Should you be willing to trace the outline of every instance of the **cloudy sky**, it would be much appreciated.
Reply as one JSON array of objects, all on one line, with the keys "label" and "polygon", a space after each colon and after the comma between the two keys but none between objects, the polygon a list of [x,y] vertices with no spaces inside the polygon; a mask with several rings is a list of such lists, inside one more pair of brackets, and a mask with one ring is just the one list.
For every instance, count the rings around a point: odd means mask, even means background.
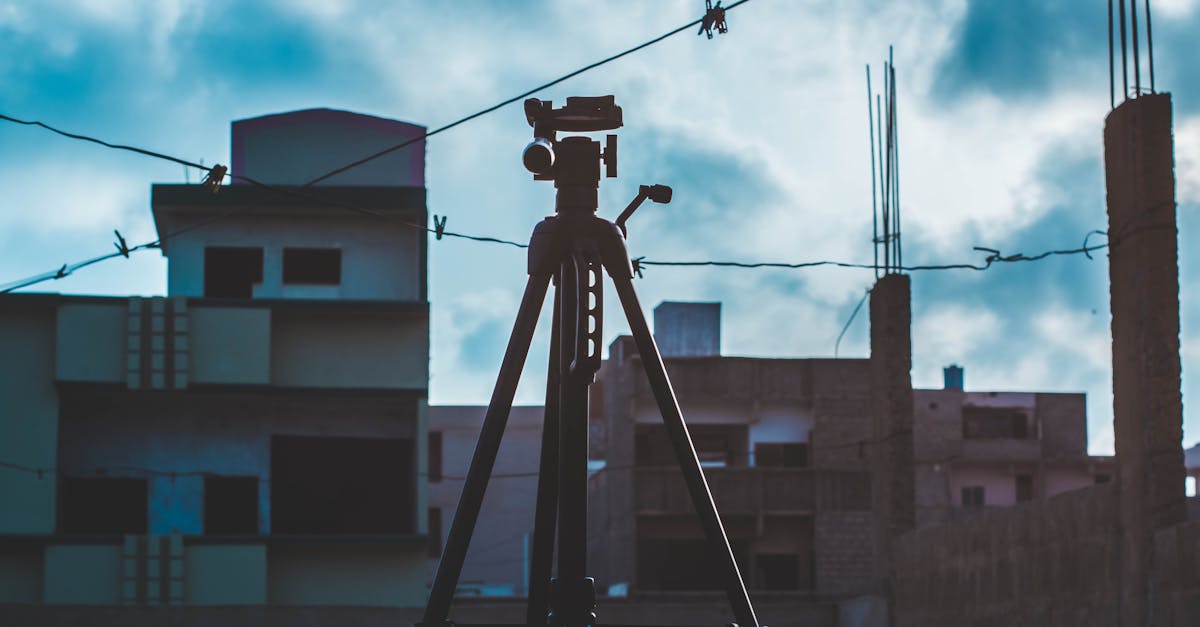
[{"label": "cloudy sky", "polygon": [[[643,183],[665,183],[676,189],[672,205],[646,205],[631,222],[630,252],[653,260],[870,261],[870,183],[864,64],[879,65],[893,43],[898,77],[906,263],[978,262],[977,244],[1010,253],[1079,247],[1087,231],[1105,228],[1101,127],[1109,106],[1103,1],[905,2],[754,0],[729,13],[730,32],[710,40],[685,33],[539,94],[560,102],[568,95],[615,94],[624,111],[620,178],[602,181],[601,213],[613,218]],[[691,21],[703,10],[700,0],[504,2],[155,1],[0,2],[0,112],[208,163],[228,163],[230,120],[311,107],[341,108],[436,127]],[[917,387],[941,387],[941,366],[964,365],[968,390],[1086,391],[1092,451],[1112,452],[1111,377],[1106,257],[1098,253],[974,271],[917,273],[913,278],[913,381]],[[186,181],[182,167],[58,137],[37,129],[0,124],[0,284],[110,250],[114,227],[136,242],[154,239],[148,186]],[[750,356],[830,356],[839,331],[872,280],[870,270],[751,270],[654,267],[637,284],[646,310],[666,299],[723,302],[723,353]],[[431,243],[432,403],[486,403],[524,280],[524,255],[515,248],[446,239]],[[552,186],[530,180],[518,157],[531,134],[518,104],[429,139],[427,158],[429,212],[449,216],[449,229],[524,241],[534,223],[553,208]],[[1180,240],[1185,442],[1200,439],[1200,412],[1188,411],[1200,390],[1200,248],[1191,243],[1200,235],[1200,70],[1194,59],[1200,11],[1198,0],[1157,0],[1153,17],[1157,87],[1174,93]],[[32,290],[88,294],[163,294],[166,260],[152,252],[92,267]],[[540,403],[547,338],[543,323],[517,401]],[[850,328],[840,348],[843,357],[868,354],[865,315]],[[605,338],[627,331],[611,297]]]}]

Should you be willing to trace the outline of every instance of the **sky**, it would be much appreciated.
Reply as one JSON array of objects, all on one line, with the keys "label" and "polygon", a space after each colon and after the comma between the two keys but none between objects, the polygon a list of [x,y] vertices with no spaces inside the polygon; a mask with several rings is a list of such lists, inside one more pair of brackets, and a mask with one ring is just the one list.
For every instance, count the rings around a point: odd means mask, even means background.
[{"label": "sky", "polygon": [[[980,245],[1010,254],[1079,247],[1088,231],[1106,228],[1101,128],[1109,107],[1105,5],[1095,1],[905,2],[752,0],[728,14],[729,32],[711,40],[686,32],[537,94],[560,103],[568,96],[614,94],[624,111],[619,178],[601,180],[600,214],[613,219],[643,183],[673,186],[671,205],[645,205],[630,222],[630,254],[658,260],[813,261],[871,262],[871,199],[865,73],[868,62],[877,81],[891,44],[895,46],[905,264],[981,262]],[[343,109],[437,127],[697,19],[703,10],[700,0],[504,2],[194,1],[50,0],[36,3],[0,1],[0,113],[207,163],[228,163],[231,120],[318,106]],[[1113,446],[1107,259],[1103,251],[988,269],[913,274],[913,383],[918,388],[941,388],[943,365],[963,365],[967,390],[1086,392],[1090,451],[1110,454]],[[180,166],[59,137],[35,128],[0,123],[0,284],[111,250],[113,228],[135,243],[155,239],[149,204],[150,184],[198,181]],[[836,337],[874,278],[870,270],[823,268],[780,270],[650,267],[636,285],[646,314],[663,299],[722,302],[722,354],[773,357],[832,357]],[[524,283],[525,253],[508,247],[447,239],[430,242],[431,404],[487,403]],[[426,171],[429,213],[448,216],[447,229],[522,241],[553,206],[553,187],[530,179],[519,158],[531,134],[518,103],[429,139]],[[1185,444],[1200,440],[1200,411],[1189,411],[1200,390],[1200,210],[1200,69],[1193,50],[1200,31],[1200,0],[1152,2],[1156,88],[1173,93],[1178,208]],[[165,291],[166,260],[153,251],[87,268],[65,279],[25,290],[78,294],[157,295]],[[516,401],[541,403],[548,332],[544,317]],[[843,358],[868,354],[867,316],[858,316],[839,345]],[[606,342],[628,330],[610,289],[604,334]]]}]

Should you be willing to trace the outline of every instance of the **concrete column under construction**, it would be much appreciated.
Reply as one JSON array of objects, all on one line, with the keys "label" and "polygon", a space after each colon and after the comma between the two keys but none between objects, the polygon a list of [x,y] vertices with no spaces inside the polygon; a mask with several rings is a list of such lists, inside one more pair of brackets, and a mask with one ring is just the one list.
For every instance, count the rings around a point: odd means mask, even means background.
[{"label": "concrete column under construction", "polygon": [[915,513],[913,430],[913,399],[911,377],[911,292],[909,276],[890,273],[877,281],[870,294],[870,366],[872,389],[872,508],[875,515],[875,532],[876,578],[883,593],[890,597],[892,573],[891,552],[894,538],[913,529]]},{"label": "concrete column under construction", "polygon": [[1150,577],[1153,565],[1153,532],[1186,521],[1182,433],[1177,242],[1171,95],[1154,93],[1125,101],[1107,116],[1104,137],[1108,217],[1115,445],[1118,470],[1120,550],[1120,626],[1153,625]]}]

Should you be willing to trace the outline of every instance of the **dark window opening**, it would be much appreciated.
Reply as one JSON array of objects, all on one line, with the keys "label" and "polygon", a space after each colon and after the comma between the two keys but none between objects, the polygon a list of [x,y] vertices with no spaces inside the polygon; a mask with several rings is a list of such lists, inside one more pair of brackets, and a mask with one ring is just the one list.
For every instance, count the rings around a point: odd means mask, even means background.
[{"label": "dark window opening", "polygon": [[133,478],[88,478],[64,477],[59,485],[60,521],[62,532],[66,534],[145,534],[148,526],[148,496],[146,479]]},{"label": "dark window opening", "polygon": [[434,482],[442,480],[442,433],[437,431],[429,431],[428,436],[427,469],[427,476],[428,480]]},{"label": "dark window opening", "polygon": [[1108,484],[1111,480],[1111,476],[1107,474],[1098,474],[1094,476],[1094,484]]},{"label": "dark window opening", "polygon": [[440,508],[430,508],[428,511],[427,521],[428,533],[428,556],[436,558],[440,556],[442,551],[442,512]]},{"label": "dark window opening", "polygon": [[258,495],[259,482],[257,477],[206,477],[204,483],[204,533],[208,535],[258,535]]},{"label": "dark window opening", "polygon": [[342,258],[340,249],[326,248],[284,248],[283,253],[283,284],[336,285],[341,284],[341,264]]},{"label": "dark window opening", "polygon": [[1022,474],[1015,477],[1016,484],[1015,488],[1016,494],[1016,502],[1021,503],[1033,500],[1033,477],[1029,475]]},{"label": "dark window opening", "polygon": [[803,468],[808,466],[808,445],[804,443],[756,443],[754,448],[755,466],[764,467]]},{"label": "dark window opening", "polygon": [[800,568],[799,557],[794,554],[760,554],[755,557],[755,587],[766,590],[798,590],[800,585]]},{"label": "dark window opening", "polygon": [[204,266],[204,296],[209,297],[250,298],[253,294],[253,285],[262,283],[263,271],[263,248],[243,247],[207,247],[205,251]]},{"label": "dark window opening", "polygon": [[[695,425],[689,427],[690,436],[700,462],[707,467],[723,467],[745,464],[747,449],[747,431],[744,426],[734,427],[719,425]],[[672,445],[664,427],[649,427],[638,428],[635,438],[635,466],[676,466],[678,462]]]},{"label": "dark window opening", "polygon": [[[681,541],[677,540],[654,539],[639,541],[637,545],[637,579],[639,587],[648,590],[724,590],[723,568],[706,541],[700,540]],[[747,548],[744,542],[732,541],[732,546],[739,569],[744,573],[748,572],[746,562]]]},{"label": "dark window opening", "polygon": [[973,439],[1027,439],[1028,435],[1028,423],[1026,413],[1020,409],[1004,408],[976,407],[964,407],[963,412],[963,437]]},{"label": "dark window opening", "polygon": [[277,534],[366,533],[412,533],[415,527],[415,484],[411,440],[392,438],[273,436],[271,442],[271,530]]},{"label": "dark window opening", "polygon": [[961,502],[964,507],[981,507],[985,505],[985,492],[983,486],[966,486],[961,488]]}]

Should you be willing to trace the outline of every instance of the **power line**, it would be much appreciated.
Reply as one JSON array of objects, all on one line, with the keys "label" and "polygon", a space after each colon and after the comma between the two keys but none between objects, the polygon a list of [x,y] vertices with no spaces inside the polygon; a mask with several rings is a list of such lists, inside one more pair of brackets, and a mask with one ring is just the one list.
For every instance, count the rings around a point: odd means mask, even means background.
[{"label": "power line", "polygon": [[[564,81],[660,42],[701,23],[702,17],[653,39],[559,77],[525,92],[421,135],[328,172],[305,183],[301,187],[306,188],[343,172],[497,110]],[[72,263],[65,263],[58,268],[9,283],[0,289],[0,293],[7,293],[46,281],[61,279],[82,268],[121,256],[128,258],[128,253],[158,248],[167,240],[190,230],[213,223],[237,212],[236,210],[228,213],[124,250],[121,254],[107,254]],[[221,166],[208,167],[198,163],[163,153],[128,145],[113,143],[90,136],[65,131],[40,121],[22,119],[0,114],[0,119],[22,125],[39,127],[68,138],[89,142],[113,149],[137,153],[208,172],[210,179],[219,171],[220,176],[214,183],[219,186],[226,170]],[[444,230],[444,221],[433,230],[423,225],[407,224],[434,234],[439,238],[446,236],[488,243],[496,243],[525,249],[527,244],[489,236],[477,236]],[[267,184],[249,177],[231,174],[229,178],[282,194],[312,200],[310,195]],[[379,213],[357,206],[321,198],[324,203],[379,217],[387,217]],[[728,11],[750,0],[740,0],[725,8]]]},{"label": "power line", "polygon": [[[514,103],[590,70],[601,66],[653,45],[702,23],[705,17],[701,17],[664,34],[621,52],[573,71],[501,102],[421,135],[410,139],[323,174],[305,183],[302,187],[310,187],[317,183],[440,133]],[[724,8],[726,12],[750,0],[740,0]]]}]

